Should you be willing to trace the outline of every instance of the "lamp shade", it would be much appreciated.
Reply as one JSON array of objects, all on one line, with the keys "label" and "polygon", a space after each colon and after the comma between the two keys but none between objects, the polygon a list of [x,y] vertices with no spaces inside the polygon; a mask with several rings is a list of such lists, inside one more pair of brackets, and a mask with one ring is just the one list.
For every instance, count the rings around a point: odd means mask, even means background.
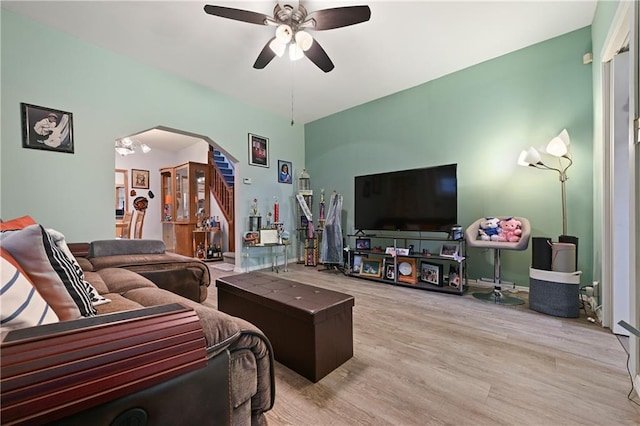
[{"label": "lamp shade", "polygon": [[115,150],[119,155],[124,156],[131,154],[132,154],[135,152],[132,148],[128,147],[121,146],[117,147],[116,146]]},{"label": "lamp shade", "polygon": [[306,51],[312,46],[313,42],[313,38],[308,32],[302,31],[298,31],[295,35],[295,40],[297,45],[301,50]]},{"label": "lamp shade", "polygon": [[279,57],[282,57],[286,49],[286,44],[281,42],[276,38],[275,38],[270,42],[269,46],[272,51]]},{"label": "lamp shade", "polygon": [[304,55],[303,51],[297,44],[293,43],[292,42],[289,46],[289,54],[290,60],[295,61],[301,59]]},{"label": "lamp shade", "polygon": [[556,157],[562,157],[566,155],[569,151],[570,142],[570,138],[568,133],[565,128],[559,135],[555,137],[549,142],[545,148],[545,150],[547,153]]},{"label": "lamp shade", "polygon": [[275,33],[276,39],[285,45],[291,41],[293,34],[292,30],[290,26],[285,24],[281,24],[283,25],[278,26]]},{"label": "lamp shade", "polygon": [[520,155],[518,160],[518,164],[524,166],[535,165],[541,163],[541,158],[539,152],[535,148],[531,147],[528,149],[522,151]]}]

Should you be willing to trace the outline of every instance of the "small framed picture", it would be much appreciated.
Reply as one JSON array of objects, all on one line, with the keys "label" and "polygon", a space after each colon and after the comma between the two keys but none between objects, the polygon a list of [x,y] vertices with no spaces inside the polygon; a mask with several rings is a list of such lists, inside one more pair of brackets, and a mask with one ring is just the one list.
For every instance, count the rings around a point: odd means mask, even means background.
[{"label": "small framed picture", "polygon": [[371,240],[369,239],[362,239],[358,238],[355,242],[357,251],[358,250],[371,250]]},{"label": "small framed picture", "polygon": [[398,281],[411,284],[416,284],[417,280],[416,259],[414,258],[398,257],[397,262],[397,277]]},{"label": "small framed picture", "polygon": [[440,256],[443,257],[453,258],[456,256],[458,249],[458,245],[456,244],[442,244],[440,252]]},{"label": "small framed picture", "polygon": [[149,189],[149,170],[144,170],[132,169],[132,188]]},{"label": "small framed picture", "polygon": [[28,148],[53,151],[67,153],[74,153],[73,121],[72,113],[50,108],[21,103],[22,131],[22,148]]},{"label": "small framed picture", "polygon": [[264,167],[269,168],[268,143],[269,142],[268,138],[252,134],[248,134],[249,152],[249,165]]},{"label": "small framed picture", "polygon": [[292,184],[292,163],[288,161],[278,160],[278,182],[283,183]]},{"label": "small framed picture", "polygon": [[367,259],[362,260],[360,272],[360,276],[380,278],[381,274],[381,259]]},{"label": "small framed picture", "polygon": [[353,260],[353,264],[351,270],[352,274],[360,274],[361,270],[362,261],[368,257],[365,255],[354,255]]},{"label": "small framed picture", "polygon": [[439,286],[443,286],[442,273],[443,265],[429,262],[425,261],[422,261],[420,267],[420,281],[421,281]]},{"label": "small framed picture", "polygon": [[386,262],[384,268],[384,278],[388,280],[395,281],[395,266],[393,262],[393,261],[389,262]]},{"label": "small framed picture", "polygon": [[460,279],[459,264],[455,263],[451,263],[449,266],[448,281],[448,285],[455,288],[460,288]]}]

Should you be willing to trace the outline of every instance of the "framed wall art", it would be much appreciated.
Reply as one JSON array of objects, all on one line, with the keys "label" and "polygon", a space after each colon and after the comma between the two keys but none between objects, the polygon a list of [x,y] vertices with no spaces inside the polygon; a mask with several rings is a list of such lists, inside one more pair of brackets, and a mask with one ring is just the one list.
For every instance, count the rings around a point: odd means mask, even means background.
[{"label": "framed wall art", "polygon": [[74,153],[73,123],[72,113],[50,108],[23,103],[21,103],[22,131],[22,144],[23,148],[46,150],[67,153]]},{"label": "framed wall art", "polygon": [[443,265],[429,262],[425,261],[421,261],[420,268],[420,281],[439,286],[443,286],[443,280],[442,273]]},{"label": "framed wall art", "polygon": [[412,258],[398,257],[397,262],[397,277],[398,281],[411,284],[416,284],[417,280],[416,259]]},{"label": "framed wall art", "polygon": [[145,189],[149,189],[149,170],[132,169],[132,188]]},{"label": "framed wall art", "polygon": [[278,160],[278,182],[283,183],[292,184],[292,163],[288,161]]},{"label": "framed wall art", "polygon": [[251,165],[263,167],[269,167],[269,163],[268,146],[269,139],[265,137],[260,136],[253,134],[248,134],[248,138],[249,160],[249,164]]},{"label": "framed wall art", "polygon": [[379,278],[381,275],[381,259],[367,259],[362,260],[360,272],[360,276],[366,277],[370,277]]}]

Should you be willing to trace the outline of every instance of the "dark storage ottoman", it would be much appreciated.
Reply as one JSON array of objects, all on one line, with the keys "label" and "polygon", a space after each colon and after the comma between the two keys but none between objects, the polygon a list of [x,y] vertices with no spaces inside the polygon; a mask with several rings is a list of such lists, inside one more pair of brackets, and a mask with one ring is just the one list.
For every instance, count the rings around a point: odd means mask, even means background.
[{"label": "dark storage ottoman", "polygon": [[575,318],[580,316],[580,271],[570,273],[550,271],[530,268],[529,307],[536,311],[554,316]]},{"label": "dark storage ottoman", "polygon": [[217,279],[218,310],[242,318],[254,324],[264,332],[273,346],[275,359],[313,382],[318,381],[353,356],[353,342],[352,309],[355,299],[349,295],[300,283],[261,273],[248,273]]}]

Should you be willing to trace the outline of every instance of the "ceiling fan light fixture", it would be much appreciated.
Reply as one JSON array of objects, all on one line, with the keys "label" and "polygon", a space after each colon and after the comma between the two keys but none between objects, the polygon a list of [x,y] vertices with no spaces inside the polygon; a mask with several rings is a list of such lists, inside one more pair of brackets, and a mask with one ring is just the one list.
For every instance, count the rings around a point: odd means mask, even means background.
[{"label": "ceiling fan light fixture", "polygon": [[128,147],[121,146],[117,146],[115,149],[115,150],[118,154],[122,156],[126,156],[135,152],[132,148]]},{"label": "ceiling fan light fixture", "polygon": [[292,28],[289,25],[283,24],[277,27],[275,35],[277,40],[285,45],[291,41],[293,34]]},{"label": "ceiling fan light fixture", "polygon": [[303,51],[297,44],[293,43],[292,42],[289,46],[289,57],[291,61],[296,61],[304,57],[304,55]]},{"label": "ceiling fan light fixture", "polygon": [[150,147],[146,144],[142,143],[140,146],[143,153],[149,153],[151,151],[151,147]]},{"label": "ceiling fan light fixture", "polygon": [[304,31],[298,31],[295,35],[295,40],[298,47],[303,51],[308,51],[311,46],[312,46],[313,42],[313,38],[308,32]]},{"label": "ceiling fan light fixture", "polygon": [[286,44],[281,42],[276,38],[275,38],[270,42],[269,46],[272,51],[279,57],[282,57],[286,49]]}]

